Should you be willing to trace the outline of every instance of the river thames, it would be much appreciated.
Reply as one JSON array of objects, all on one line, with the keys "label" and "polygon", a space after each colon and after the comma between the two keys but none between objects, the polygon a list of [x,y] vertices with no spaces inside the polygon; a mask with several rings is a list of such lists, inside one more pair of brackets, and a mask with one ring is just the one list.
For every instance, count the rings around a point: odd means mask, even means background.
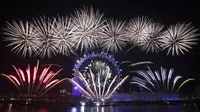
[{"label": "river thames", "polygon": [[16,105],[11,104],[7,104],[5,105],[1,104],[0,107],[0,112],[198,112],[200,111],[199,104],[187,104],[169,105],[158,105],[154,104],[148,105],[142,105],[124,106],[78,106],[70,107],[67,105],[47,105],[49,104],[43,105],[39,105],[41,104],[35,105],[25,105],[25,106],[14,104]]}]

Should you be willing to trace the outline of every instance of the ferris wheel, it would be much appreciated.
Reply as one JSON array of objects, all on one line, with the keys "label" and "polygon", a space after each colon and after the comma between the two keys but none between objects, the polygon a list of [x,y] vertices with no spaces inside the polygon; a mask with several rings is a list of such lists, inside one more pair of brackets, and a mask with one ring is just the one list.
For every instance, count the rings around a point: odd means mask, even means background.
[{"label": "ferris wheel", "polygon": [[[91,71],[94,75],[98,75],[98,74],[100,71],[101,70],[109,71],[109,75],[108,78],[111,79],[117,75],[117,80],[120,81],[121,77],[121,70],[119,66],[117,61],[115,60],[113,56],[109,54],[104,52],[96,53],[93,52],[86,55],[85,55],[79,59],[78,59],[74,65],[73,71],[74,79],[78,83],[80,84],[81,81],[78,80],[77,75],[77,71],[78,71],[83,74],[83,75],[86,80],[90,78],[87,74],[87,73]],[[72,95],[79,96],[81,93],[76,86],[73,86],[72,89]],[[105,76],[101,76],[101,79],[104,80],[107,74],[103,75]]]}]

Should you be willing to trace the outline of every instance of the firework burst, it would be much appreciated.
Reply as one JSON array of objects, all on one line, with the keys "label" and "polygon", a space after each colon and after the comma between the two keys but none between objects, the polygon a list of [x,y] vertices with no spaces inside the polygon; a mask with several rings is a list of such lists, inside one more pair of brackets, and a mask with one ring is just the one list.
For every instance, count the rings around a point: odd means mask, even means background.
[{"label": "firework burst", "polygon": [[126,44],[128,40],[126,36],[125,27],[125,22],[119,21],[110,20],[108,21],[107,22],[106,26],[101,33],[102,33],[101,46],[102,44],[103,49],[107,49],[105,50],[115,52],[121,51],[123,47],[125,47]]},{"label": "firework burst", "polygon": [[149,31],[146,29],[150,29],[148,27],[152,22],[152,20],[147,18],[148,17],[143,17],[145,16],[141,17],[135,18],[129,21],[127,28],[127,35],[130,39],[130,43],[134,45],[137,45],[146,40],[146,38],[148,34],[146,31]]},{"label": "firework burst", "polygon": [[[128,75],[119,82],[117,80],[117,74],[114,78],[110,79],[109,80],[109,76],[111,76],[111,72],[107,67],[107,70],[103,69],[104,70],[97,70],[101,72],[93,73],[90,69],[89,72],[88,71],[87,76],[90,78],[86,79],[83,74],[77,71],[76,74],[79,79],[83,84],[83,86],[78,83],[75,80],[71,79],[67,79],[79,88],[83,93],[85,97],[95,102],[102,102],[110,98],[113,94],[124,82],[128,77]],[[103,80],[102,79],[101,81],[102,77],[104,77]]]},{"label": "firework burst", "polygon": [[36,40],[39,42],[38,47],[39,48],[37,53],[35,54],[37,55],[43,58],[43,57],[47,56],[48,57],[52,57],[52,55],[56,55],[56,54],[58,50],[56,44],[58,39],[56,37],[58,36],[57,33],[54,33],[56,22],[56,20],[52,20],[49,18],[44,18],[40,17],[42,18],[36,19],[35,18],[34,22],[37,32],[38,35],[36,36]]},{"label": "firework burst", "polygon": [[190,81],[194,80],[196,79],[190,78],[186,80],[181,83],[176,83],[183,77],[181,76],[175,76],[173,80],[172,81],[172,77],[174,70],[172,69],[171,68],[167,74],[167,69],[163,69],[161,66],[161,70],[160,72],[156,71],[153,72],[148,66],[149,71],[137,71],[135,72],[139,75],[137,76],[132,78],[132,82],[130,83],[136,84],[145,88],[153,93],[158,91],[167,92],[178,92],[182,86],[186,83]]},{"label": "firework burst", "polygon": [[7,28],[4,28],[4,34],[7,36],[3,39],[5,39],[5,41],[9,41],[11,43],[7,45],[10,46],[15,46],[11,49],[13,50],[18,54],[20,52],[22,52],[22,56],[25,57],[27,54],[28,52],[29,56],[32,56],[33,52],[36,52],[38,48],[36,45],[38,44],[38,41],[34,39],[37,35],[37,32],[34,26],[30,23],[26,21],[24,24],[21,20],[19,23],[18,23],[14,21],[11,23],[7,23]]},{"label": "firework burst", "polygon": [[[91,62],[88,66],[89,67],[85,68],[86,71],[84,72],[88,72],[90,70],[94,73],[98,73],[102,71],[106,71],[108,69],[109,70],[110,69],[109,65],[105,62],[101,61],[93,61],[95,62]],[[104,79],[106,77],[102,75],[101,79]],[[110,76],[107,77],[110,78]],[[104,75],[106,75],[105,73]]]},{"label": "firework burst", "polygon": [[15,70],[17,74],[17,76],[12,75],[8,75],[2,74],[1,75],[6,77],[7,78],[15,85],[22,95],[32,96],[36,96],[39,97],[43,95],[58,84],[67,79],[58,80],[60,79],[55,78],[57,75],[62,69],[57,70],[59,71],[54,72],[50,70],[51,65],[43,69],[39,76],[38,77],[39,71],[38,72],[39,67],[39,60],[34,68],[32,72],[29,65],[25,72],[21,69],[14,66],[13,67]]},{"label": "firework burst", "polygon": [[54,27],[53,34],[55,35],[55,39],[57,40],[55,44],[57,45],[55,45],[57,48],[57,52],[62,54],[65,55],[69,55],[70,53],[74,53],[74,48],[72,48],[76,45],[73,43],[75,43],[72,39],[72,37],[73,27],[71,18],[65,17],[59,17],[55,19],[56,21],[56,23]]},{"label": "firework burst", "polygon": [[119,67],[118,63],[114,58],[113,56],[108,54],[108,53],[103,52],[99,53],[95,53],[93,52],[88,54],[76,61],[77,62],[74,66],[74,72],[77,71],[81,72],[82,73],[90,72],[88,71],[91,69],[93,73],[97,73],[104,70],[108,69],[112,72],[111,74],[120,76],[121,75],[120,71],[121,71]]},{"label": "firework burst", "polygon": [[72,22],[74,26],[74,29],[72,33],[73,38],[72,39],[74,40],[76,47],[76,51],[79,47],[81,51],[86,50],[86,51],[95,47],[98,43],[99,32],[104,28],[104,24],[105,20],[103,18],[103,14],[100,14],[99,11],[96,11],[92,8],[89,9],[85,8],[82,10],[77,10],[73,16],[70,18],[72,18]]},{"label": "firework burst", "polygon": [[163,33],[162,31],[164,27],[162,24],[158,23],[150,22],[152,23],[148,25],[144,30],[146,32],[145,35],[142,36],[145,38],[144,40],[139,42],[138,46],[140,47],[142,51],[150,52],[154,53],[155,51],[156,53],[161,50],[162,41],[161,41],[163,37]]},{"label": "firework burst", "polygon": [[100,53],[93,53],[83,56],[85,57],[80,59],[82,60],[77,61],[77,64],[75,64],[74,73],[74,77],[73,79],[69,79],[75,87],[72,88],[76,88],[78,87],[86,98],[94,102],[97,102],[102,103],[111,97],[112,95],[119,87],[128,77],[128,76],[121,80],[121,75],[119,67],[117,64],[117,63],[112,56],[107,54],[107,53],[102,52]]},{"label": "firework burst", "polygon": [[163,45],[162,43],[163,49],[167,49],[168,51],[168,53],[167,54],[178,55],[181,53],[184,54],[185,51],[188,52],[190,51],[188,50],[193,48],[191,46],[197,43],[196,41],[198,40],[197,37],[198,36],[200,35],[198,33],[197,35],[197,30],[199,29],[195,29],[194,26],[191,25],[191,23],[177,23],[179,24],[172,25],[165,31],[164,36],[165,38],[162,39]]}]

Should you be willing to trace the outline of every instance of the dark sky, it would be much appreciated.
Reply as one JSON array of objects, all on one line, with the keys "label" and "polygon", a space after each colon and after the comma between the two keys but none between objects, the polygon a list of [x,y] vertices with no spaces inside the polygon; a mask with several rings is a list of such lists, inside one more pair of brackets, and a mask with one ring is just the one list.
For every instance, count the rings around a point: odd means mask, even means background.
[{"label": "dark sky", "polygon": [[[97,2],[94,0],[93,2],[89,1],[82,2],[82,0],[78,1],[74,0],[56,0],[52,1],[48,0],[39,1],[31,0],[33,1],[9,0],[1,0],[0,5],[0,28],[6,27],[5,26],[6,21],[19,20],[31,20],[36,17],[45,16],[51,17],[59,15],[63,16],[72,14],[76,9],[80,9],[83,5],[88,6],[92,6],[97,9],[104,13],[106,18],[112,18],[120,20],[128,20],[134,17],[145,15],[154,20],[162,23],[166,26],[179,22],[191,22],[196,28],[200,28],[200,11],[199,3],[196,1],[182,2],[184,1],[171,1],[167,0],[162,2],[158,2],[150,0],[149,1],[139,0],[129,0],[133,2],[130,2],[125,0],[115,1],[101,0]],[[193,46],[189,53],[186,53],[186,55],[176,56],[166,56],[166,52],[162,52],[157,54],[147,53],[142,52],[137,48],[133,49],[126,54],[122,52],[113,54],[115,58],[121,61],[130,60],[134,62],[142,61],[147,60],[152,61],[155,63],[152,67],[159,70],[161,65],[165,68],[174,68],[176,75],[181,75],[187,78],[192,77],[197,80],[186,87],[195,86],[200,86],[199,82],[200,80],[200,73],[198,69],[200,69],[199,65],[200,61],[200,44]],[[31,58],[27,57],[25,58],[21,58],[21,54],[17,55],[12,52],[10,52],[11,48],[9,47],[5,47],[6,43],[0,40],[0,73],[5,73],[7,74],[15,72],[11,65],[15,65],[24,68],[29,64],[34,65],[39,58]],[[66,77],[71,76],[72,69],[74,61],[78,56],[72,56],[68,57],[59,55],[49,59],[47,58],[42,59],[41,64],[52,63],[58,64],[64,66],[64,70],[62,72],[62,77]],[[0,81],[1,86],[7,81]],[[3,30],[0,30],[1,35],[2,37]]]}]

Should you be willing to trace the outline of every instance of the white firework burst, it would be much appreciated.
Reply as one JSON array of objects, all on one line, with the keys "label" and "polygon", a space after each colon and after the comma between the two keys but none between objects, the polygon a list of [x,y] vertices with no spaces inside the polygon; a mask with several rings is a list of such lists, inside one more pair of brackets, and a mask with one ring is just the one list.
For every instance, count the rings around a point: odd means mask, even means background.
[{"label": "white firework burst", "polygon": [[126,36],[125,26],[125,22],[120,21],[108,20],[106,26],[103,30],[101,34],[102,34],[102,38],[100,44],[102,45],[103,49],[106,49],[107,51],[116,52],[121,51],[124,46],[125,48],[126,42],[127,44],[128,38]]},{"label": "white firework burst", "polygon": [[147,18],[148,17],[141,16],[143,17],[138,17],[131,20],[129,22],[126,29],[127,29],[127,35],[130,39],[130,43],[134,45],[137,45],[141,43],[139,42],[142,42],[146,40],[146,37],[147,33],[145,29],[148,29],[149,24],[151,24],[152,20]]},{"label": "white firework burst", "polygon": [[39,19],[35,19],[34,22],[36,29],[38,33],[37,38],[36,36],[36,40],[40,43],[36,46],[39,46],[39,49],[37,53],[35,54],[38,56],[42,57],[42,58],[46,56],[50,58],[51,57],[53,56],[51,55],[56,55],[56,54],[58,50],[56,44],[58,40],[56,37],[58,37],[58,33],[54,33],[56,22],[56,20],[50,20],[50,18],[44,18],[40,17]]},{"label": "white firework burst", "polygon": [[72,38],[75,43],[76,50],[77,49],[81,48],[80,49],[82,52],[84,48],[85,52],[86,51],[95,47],[97,47],[96,46],[98,42],[99,33],[102,29],[104,26],[105,19],[104,21],[103,16],[104,15],[98,12],[100,11],[94,11],[94,9],[92,8],[89,9],[85,8],[81,10],[78,10],[74,13],[76,14],[72,16],[72,20],[74,27],[74,29],[72,33],[73,38]]},{"label": "white firework burst", "polygon": [[163,44],[162,45],[163,49],[167,49],[168,50],[167,54],[178,55],[181,53],[184,55],[184,51],[189,52],[189,49],[193,49],[192,48],[191,46],[197,43],[196,41],[198,40],[197,37],[200,34],[197,34],[197,30],[199,29],[193,28],[195,27],[190,24],[192,23],[177,23],[177,24],[169,26],[167,30],[166,30],[164,34],[164,38],[162,40]]},{"label": "white firework burst", "polygon": [[[112,71],[111,72],[111,68],[108,64],[108,63],[98,60],[99,61],[92,61],[86,68],[85,66],[85,70],[84,74],[88,73],[90,69],[95,75],[95,77],[100,74],[101,75],[100,80],[100,81],[105,80],[106,77],[109,79],[111,78],[111,75],[115,75],[111,73]],[[102,73],[100,72],[105,72],[108,74]],[[89,75],[85,76],[85,77],[89,77],[87,76]],[[107,75],[108,75],[110,76],[106,76]]]},{"label": "white firework burst", "polygon": [[149,70],[145,71],[137,71],[135,72],[139,75],[137,76],[132,78],[132,82],[130,83],[136,84],[145,88],[153,93],[158,91],[167,92],[178,92],[182,86],[186,83],[190,81],[194,80],[196,79],[190,78],[188,79],[183,81],[182,83],[176,83],[183,77],[181,76],[175,76],[173,80],[172,74],[173,76],[174,69],[170,69],[168,73],[167,71],[168,70],[161,67],[161,68],[160,72],[156,71],[153,71],[148,67]]},{"label": "white firework burst", "polygon": [[[67,79],[75,85],[83,92],[84,96],[92,101],[96,102],[103,102],[111,97],[116,90],[121,86],[128,77],[128,75],[119,82],[117,80],[117,74],[114,78],[110,79],[109,80],[110,73],[111,73],[109,69],[105,70],[104,68],[103,70],[99,69],[97,73],[93,73],[92,70],[89,70],[88,74],[87,72],[87,76],[90,78],[88,79],[86,79],[82,73],[78,71],[77,72],[77,78],[84,84],[82,85],[81,85],[74,80],[72,79]],[[103,80],[102,79],[101,81],[102,77],[104,77]]]},{"label": "white firework burst", "polygon": [[146,34],[142,36],[145,38],[144,40],[139,42],[138,45],[141,49],[142,51],[146,51],[146,53],[148,52],[152,52],[152,53],[156,52],[156,53],[161,50],[161,46],[162,42],[161,40],[163,39],[163,31],[162,31],[164,27],[163,25],[159,23],[151,22],[151,24],[147,24],[149,25],[144,29],[145,33]]},{"label": "white firework burst", "polygon": [[7,27],[5,28],[4,29],[5,32],[3,33],[7,36],[3,39],[5,39],[5,41],[9,41],[10,43],[9,42],[8,46],[15,46],[11,50],[18,54],[20,52],[22,52],[22,57],[24,57],[27,55],[27,51],[30,57],[32,56],[33,52],[36,52],[38,48],[37,43],[38,45],[38,41],[35,40],[36,35],[37,37],[37,32],[32,24],[27,21],[24,23],[21,21],[18,23],[14,21],[11,23],[7,23]]},{"label": "white firework burst", "polygon": [[57,45],[55,45],[57,48],[57,52],[62,54],[63,55],[69,55],[70,53],[74,53],[74,48],[73,50],[74,44],[74,43],[72,39],[72,37],[73,27],[71,18],[65,17],[57,17],[59,18],[55,18],[56,22],[55,26],[54,27],[53,34],[57,34],[55,36],[56,41],[57,40],[55,44]]}]

